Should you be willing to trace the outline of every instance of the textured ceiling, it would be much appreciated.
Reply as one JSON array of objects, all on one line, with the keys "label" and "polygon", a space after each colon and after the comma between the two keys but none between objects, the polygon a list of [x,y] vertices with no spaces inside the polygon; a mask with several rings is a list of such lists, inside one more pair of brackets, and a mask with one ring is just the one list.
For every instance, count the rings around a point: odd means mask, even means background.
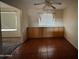
[{"label": "textured ceiling", "polygon": [[[2,1],[14,6],[18,7],[19,8],[23,8],[23,6],[28,9],[32,9],[35,8],[39,9],[43,7],[44,5],[45,4],[41,5],[36,6],[38,5],[34,5],[34,3],[37,3],[44,2],[44,0],[2,0]],[[52,0],[55,2],[61,2],[63,4],[61,5],[52,4],[57,8],[55,9],[63,9],[69,6],[70,4],[71,6],[71,2],[74,1],[75,2],[77,0]]]},{"label": "textured ceiling", "polygon": [[[27,9],[28,8],[35,8],[33,7],[37,8],[41,8],[45,5],[44,4],[40,5],[34,5],[34,3],[40,3],[45,1],[43,0],[23,0],[23,3],[26,4]],[[62,9],[66,7],[66,3],[68,5],[67,3],[69,3],[64,1],[66,0],[62,1],[64,0],[53,0],[56,2],[61,2],[63,4],[61,5],[52,4],[58,9]]]}]

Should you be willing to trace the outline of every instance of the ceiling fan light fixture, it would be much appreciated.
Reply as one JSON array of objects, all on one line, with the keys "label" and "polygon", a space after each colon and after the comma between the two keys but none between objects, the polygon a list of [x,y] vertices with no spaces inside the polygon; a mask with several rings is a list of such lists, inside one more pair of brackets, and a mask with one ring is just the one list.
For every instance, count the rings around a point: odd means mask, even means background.
[{"label": "ceiling fan light fixture", "polygon": [[55,13],[55,10],[53,9],[43,9],[44,12],[51,13]]},{"label": "ceiling fan light fixture", "polygon": [[45,6],[44,9],[49,10],[55,9],[50,6]]}]

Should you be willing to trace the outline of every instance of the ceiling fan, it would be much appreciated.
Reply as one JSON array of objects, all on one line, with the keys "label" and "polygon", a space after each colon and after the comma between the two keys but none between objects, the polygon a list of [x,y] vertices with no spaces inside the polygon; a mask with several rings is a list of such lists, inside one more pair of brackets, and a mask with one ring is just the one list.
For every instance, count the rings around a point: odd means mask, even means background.
[{"label": "ceiling fan", "polygon": [[56,7],[52,5],[55,4],[59,5],[63,4],[59,2],[55,2],[52,0],[45,0],[45,2],[37,3],[33,4],[36,5],[38,5],[45,4],[43,8],[47,7],[45,6],[52,7],[54,9],[56,9]]}]

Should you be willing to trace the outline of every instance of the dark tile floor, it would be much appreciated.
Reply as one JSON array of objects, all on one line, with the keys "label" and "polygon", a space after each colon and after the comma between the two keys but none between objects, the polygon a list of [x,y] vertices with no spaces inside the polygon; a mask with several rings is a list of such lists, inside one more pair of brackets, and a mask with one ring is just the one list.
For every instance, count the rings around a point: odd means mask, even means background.
[{"label": "dark tile floor", "polygon": [[77,52],[78,52],[76,48],[75,48],[64,38],[36,38],[32,39],[29,39],[21,45],[15,49],[16,50],[12,53],[13,55],[13,56],[6,59],[78,59],[77,56],[78,56]]}]

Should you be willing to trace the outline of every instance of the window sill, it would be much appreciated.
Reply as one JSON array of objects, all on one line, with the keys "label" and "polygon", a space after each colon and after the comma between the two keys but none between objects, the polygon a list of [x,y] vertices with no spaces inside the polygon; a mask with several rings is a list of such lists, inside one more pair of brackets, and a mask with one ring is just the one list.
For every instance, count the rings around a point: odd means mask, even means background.
[{"label": "window sill", "polygon": [[1,31],[17,31],[17,29],[1,29]]}]

